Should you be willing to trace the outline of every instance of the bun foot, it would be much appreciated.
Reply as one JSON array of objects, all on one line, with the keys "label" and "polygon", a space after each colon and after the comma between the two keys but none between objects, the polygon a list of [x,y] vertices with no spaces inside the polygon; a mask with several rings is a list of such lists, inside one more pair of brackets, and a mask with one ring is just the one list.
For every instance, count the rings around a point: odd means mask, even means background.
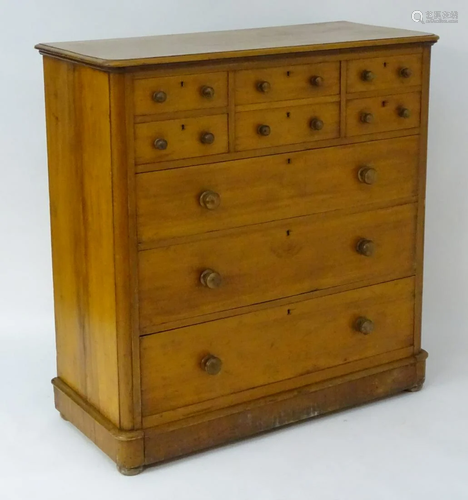
[{"label": "bun foot", "polygon": [[134,476],[139,474],[144,470],[143,466],[135,468],[128,468],[121,466],[117,465],[117,468],[119,472],[123,475],[128,476]]},{"label": "bun foot", "polygon": [[416,392],[420,391],[423,387],[425,381],[423,378],[422,380],[413,386],[407,389],[407,392]]}]

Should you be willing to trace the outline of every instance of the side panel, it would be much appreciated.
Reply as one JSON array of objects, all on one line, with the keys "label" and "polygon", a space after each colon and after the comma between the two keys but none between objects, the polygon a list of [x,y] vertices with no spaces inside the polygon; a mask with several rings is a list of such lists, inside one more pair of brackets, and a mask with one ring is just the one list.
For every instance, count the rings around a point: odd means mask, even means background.
[{"label": "side panel", "polygon": [[113,204],[109,85],[109,74],[45,57],[44,62],[51,217],[58,376],[115,425],[120,426],[118,361],[117,348]]}]

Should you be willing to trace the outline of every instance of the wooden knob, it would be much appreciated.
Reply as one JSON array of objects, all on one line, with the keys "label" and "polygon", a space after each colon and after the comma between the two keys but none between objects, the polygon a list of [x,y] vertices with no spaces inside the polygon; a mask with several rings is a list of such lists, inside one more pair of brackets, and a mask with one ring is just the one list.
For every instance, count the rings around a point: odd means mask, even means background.
[{"label": "wooden knob", "polygon": [[400,69],[399,73],[401,77],[406,78],[410,78],[412,75],[412,71],[410,68],[404,67]]},{"label": "wooden knob", "polygon": [[370,81],[374,80],[375,76],[375,75],[372,71],[366,70],[364,70],[361,74],[361,79],[364,81],[370,82]]},{"label": "wooden knob", "polygon": [[404,107],[400,107],[398,110],[398,115],[401,117],[406,119],[410,117],[411,113],[409,109]]},{"label": "wooden knob", "polygon": [[269,82],[265,81],[260,81],[259,83],[258,81],[256,86],[258,91],[264,93],[269,92],[271,88],[271,86]]},{"label": "wooden knob", "polygon": [[201,206],[209,210],[213,210],[219,207],[221,201],[220,196],[219,194],[213,191],[204,191],[200,196],[199,201]]},{"label": "wooden knob", "polygon": [[222,278],[220,274],[210,269],[206,269],[208,270],[203,271],[200,277],[200,281],[202,285],[208,288],[213,289],[219,288],[222,284]]},{"label": "wooden knob", "polygon": [[310,123],[310,127],[315,130],[322,130],[324,126],[324,122],[321,119],[317,118],[313,118]]},{"label": "wooden knob", "polygon": [[261,125],[257,127],[257,132],[259,135],[266,136],[270,135],[271,132],[271,128],[267,125]]},{"label": "wooden knob", "polygon": [[311,85],[319,87],[323,86],[324,81],[322,76],[312,76],[310,80]]},{"label": "wooden knob", "polygon": [[168,143],[165,139],[161,138],[159,138],[154,141],[154,147],[159,150],[163,150],[167,149]]},{"label": "wooden knob", "polygon": [[370,167],[362,167],[358,172],[358,178],[360,182],[366,184],[371,185],[375,183],[377,179],[377,172],[374,168]]},{"label": "wooden knob", "polygon": [[364,256],[369,257],[373,256],[375,252],[375,244],[372,240],[364,239],[360,239],[357,244],[356,249],[358,253]]},{"label": "wooden knob", "polygon": [[203,358],[201,362],[201,365],[205,372],[210,375],[216,375],[220,373],[222,368],[222,360],[219,358],[215,356],[210,354]]},{"label": "wooden knob", "polygon": [[157,91],[153,93],[153,100],[158,103],[162,103],[166,101],[167,97],[167,94],[163,91]]},{"label": "wooden knob", "polygon": [[215,138],[214,134],[213,134],[209,132],[203,132],[200,137],[200,139],[201,143],[206,144],[213,144]]},{"label": "wooden knob", "polygon": [[360,317],[355,321],[354,326],[355,330],[365,335],[371,334],[374,330],[374,325],[373,321],[367,318],[363,317]]},{"label": "wooden knob", "polygon": [[366,112],[362,113],[361,114],[360,118],[361,122],[369,124],[373,122],[374,120],[374,115],[371,113],[364,113]]},{"label": "wooden knob", "polygon": [[209,86],[203,86],[200,91],[202,96],[208,99],[210,99],[214,97],[215,93],[215,89]]}]

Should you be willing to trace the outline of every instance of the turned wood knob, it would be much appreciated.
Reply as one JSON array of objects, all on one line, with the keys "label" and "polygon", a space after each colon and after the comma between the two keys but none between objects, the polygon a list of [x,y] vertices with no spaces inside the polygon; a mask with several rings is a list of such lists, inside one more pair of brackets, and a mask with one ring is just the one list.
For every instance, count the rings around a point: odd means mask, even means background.
[{"label": "turned wood knob", "polygon": [[313,118],[310,123],[310,127],[315,130],[322,130],[324,126],[324,122],[321,119],[317,118]]},{"label": "turned wood knob", "polygon": [[216,375],[220,373],[222,368],[222,360],[219,358],[215,356],[210,354],[203,358],[201,362],[201,365],[205,372],[210,375]]},{"label": "turned wood knob", "polygon": [[399,72],[400,76],[404,78],[410,78],[412,75],[412,71],[410,68],[404,67],[405,68],[401,68]]},{"label": "turned wood knob", "polygon": [[200,137],[200,139],[201,143],[206,144],[213,144],[215,138],[214,134],[213,134],[209,132],[203,132]]},{"label": "turned wood knob", "polygon": [[260,81],[259,83],[258,81],[256,86],[258,91],[264,93],[269,92],[271,88],[271,86],[269,82],[265,81]]},{"label": "turned wood knob", "polygon": [[360,118],[361,122],[366,123],[372,123],[374,120],[374,115],[371,113],[362,112]]},{"label": "turned wood knob", "polygon": [[257,127],[257,132],[259,135],[266,136],[270,135],[271,132],[271,128],[267,125],[261,125]]},{"label": "turned wood knob", "polygon": [[367,335],[373,332],[374,330],[374,325],[373,321],[367,318],[363,317],[360,317],[355,321],[354,326],[355,330],[365,335]]},{"label": "turned wood knob", "polygon": [[213,191],[204,191],[200,196],[199,201],[201,206],[209,210],[213,210],[219,207],[221,201],[220,196],[219,194]]},{"label": "turned wood knob", "polygon": [[358,172],[358,178],[360,182],[366,184],[371,185],[375,183],[377,179],[377,172],[374,168],[370,167],[362,167]]},{"label": "turned wood knob", "polygon": [[324,81],[322,76],[312,76],[310,80],[311,85],[319,87],[323,86]]},{"label": "turned wood knob", "polygon": [[167,149],[168,143],[165,139],[161,138],[159,138],[154,141],[154,147],[159,150],[163,150]]},{"label": "turned wood knob", "polygon": [[364,256],[369,257],[373,256],[375,252],[375,244],[372,240],[364,239],[360,239],[357,244],[356,249],[358,253]]},{"label": "turned wood knob", "polygon": [[207,86],[203,86],[200,91],[201,95],[206,98],[209,99],[213,98],[215,93],[215,91],[213,87]]},{"label": "turned wood knob", "polygon": [[411,113],[409,109],[404,107],[400,107],[402,108],[399,108],[398,113],[399,116],[406,119],[410,117]]},{"label": "turned wood knob", "polygon": [[220,274],[210,269],[206,269],[208,270],[204,270],[200,276],[200,281],[202,285],[208,288],[213,289],[219,288],[222,284],[222,278]]},{"label": "turned wood knob", "polygon": [[364,70],[361,74],[361,79],[368,82],[374,80],[375,76],[375,75],[373,72],[368,70]]},{"label": "turned wood knob", "polygon": [[153,100],[158,103],[162,103],[166,101],[167,97],[167,94],[163,91],[157,91],[153,93]]}]

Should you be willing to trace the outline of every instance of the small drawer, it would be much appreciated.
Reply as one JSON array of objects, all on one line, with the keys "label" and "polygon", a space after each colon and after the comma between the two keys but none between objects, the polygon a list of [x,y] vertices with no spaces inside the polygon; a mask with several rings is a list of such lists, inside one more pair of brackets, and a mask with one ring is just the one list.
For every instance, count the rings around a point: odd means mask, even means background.
[{"label": "small drawer", "polygon": [[222,72],[212,73],[174,76],[140,79],[134,79],[134,115],[149,115],[180,111],[225,107],[227,103],[227,72]]},{"label": "small drawer", "polygon": [[398,55],[383,57],[353,60],[348,62],[347,71],[347,93],[377,90],[403,89],[410,86],[417,86],[421,85],[422,71],[422,57],[419,53],[410,55]]},{"label": "small drawer", "polygon": [[419,127],[420,121],[420,114],[421,96],[418,92],[387,96],[347,100],[346,119],[346,136],[352,136]]},{"label": "small drawer", "polygon": [[141,164],[225,153],[228,149],[228,126],[227,115],[206,116],[135,124],[135,160],[137,164]]},{"label": "small drawer", "polygon": [[352,366],[352,362],[412,346],[414,314],[414,278],[409,278],[373,286],[211,322],[147,336],[141,339],[142,402],[143,416],[152,415],[293,378],[346,363]]},{"label": "small drawer", "polygon": [[139,174],[136,179],[137,222],[139,244],[148,245],[155,241],[260,223],[333,210],[412,197],[417,194],[417,176],[419,160],[419,136],[401,138],[284,154]]},{"label": "small drawer", "polygon": [[414,271],[414,252],[416,208],[413,204],[369,212],[338,216],[333,213],[296,218],[252,227],[221,235],[210,235],[190,242],[152,249],[139,252],[139,294],[140,328],[143,333],[152,333],[156,325],[236,308],[364,280],[372,280],[376,283],[389,276],[394,279],[411,275]]},{"label": "small drawer", "polygon": [[235,91],[236,105],[281,101],[318,97],[338,94],[340,90],[340,71],[338,62],[322,63],[304,65],[294,65],[271,68],[244,70],[236,72],[235,79]]},{"label": "small drawer", "polygon": [[331,139],[339,136],[339,102],[283,107],[240,112],[236,113],[236,150],[248,150]]}]

